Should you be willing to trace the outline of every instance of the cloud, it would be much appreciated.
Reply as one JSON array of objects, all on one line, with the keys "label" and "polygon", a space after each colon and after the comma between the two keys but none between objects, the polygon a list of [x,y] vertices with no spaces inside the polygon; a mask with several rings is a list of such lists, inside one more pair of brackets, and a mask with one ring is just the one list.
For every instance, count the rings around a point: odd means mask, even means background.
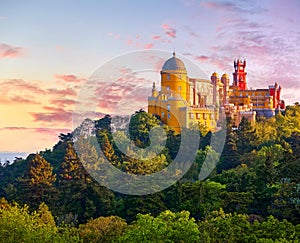
[{"label": "cloud", "polygon": [[4,127],[0,128],[0,130],[13,130],[11,131],[18,130],[24,130],[28,128],[24,127],[17,127],[13,126],[11,127]]},{"label": "cloud", "polygon": [[176,29],[175,29],[168,24],[166,24],[166,23],[162,25],[162,27],[164,30],[166,35],[171,38],[176,38]]},{"label": "cloud", "polygon": [[23,48],[19,47],[17,47],[3,43],[0,43],[0,58],[13,58],[21,56],[23,53]]},{"label": "cloud", "polygon": [[157,35],[153,35],[152,38],[153,40],[157,40],[161,39],[161,36]]},{"label": "cloud", "polygon": [[73,112],[69,110],[65,110],[62,108],[51,107],[45,106],[46,107],[42,107],[47,111],[39,112],[32,112],[30,113],[32,117],[33,117],[35,122],[44,122],[49,123],[53,125],[58,123],[62,123],[66,125],[66,124],[70,125],[71,124]]},{"label": "cloud", "polygon": [[152,49],[154,47],[154,43],[149,43],[145,45],[144,48],[147,49]]},{"label": "cloud", "polygon": [[27,98],[19,96],[10,96],[6,95],[8,96],[0,96],[0,103],[3,104],[20,104],[33,105],[37,105],[41,103],[32,98]]},{"label": "cloud", "polygon": [[60,133],[65,133],[70,132],[70,129],[58,128],[54,128],[36,127],[25,127],[19,126],[21,127],[14,126],[10,126],[12,127],[4,127],[0,128],[1,131],[7,130],[12,131],[18,131],[25,130],[33,132],[41,133],[51,135],[56,135],[56,136]]},{"label": "cloud", "polygon": [[0,83],[0,92],[4,94],[6,94],[8,90],[12,91],[15,93],[20,93],[18,92],[25,93],[29,93],[27,92],[38,94],[46,94],[47,92],[43,89],[41,88],[41,84],[36,82],[27,82],[21,79],[10,79]]},{"label": "cloud", "polygon": [[49,95],[53,95],[66,96],[73,96],[73,97],[77,96],[77,92],[72,88],[60,89],[52,88],[48,88],[50,89],[47,89]]},{"label": "cloud", "polygon": [[267,10],[258,5],[253,1],[249,0],[251,1],[201,1],[200,6],[208,8],[215,10],[219,10],[223,12],[229,12],[241,14],[257,14],[265,12]]},{"label": "cloud", "polygon": [[59,106],[59,107],[72,106],[76,104],[76,100],[71,99],[67,99],[68,98],[64,99],[54,99],[50,100],[50,102],[51,104]]},{"label": "cloud", "polygon": [[221,2],[207,1],[202,1],[201,4],[201,6],[214,9],[219,9],[224,11],[225,10],[236,11],[240,9],[237,6],[237,5],[232,2],[226,1]]},{"label": "cloud", "polygon": [[24,104],[27,104],[36,105],[41,103],[33,99],[29,99],[19,96],[14,96],[10,98],[11,103],[12,102]]},{"label": "cloud", "polygon": [[209,60],[209,57],[204,55],[198,55],[200,56],[195,56],[195,60],[201,61],[205,61]]},{"label": "cloud", "polygon": [[56,74],[55,77],[56,78],[65,82],[78,83],[83,82],[81,81],[85,81],[85,79],[83,78],[78,78],[77,76],[70,74],[66,75],[66,74],[64,75]]}]

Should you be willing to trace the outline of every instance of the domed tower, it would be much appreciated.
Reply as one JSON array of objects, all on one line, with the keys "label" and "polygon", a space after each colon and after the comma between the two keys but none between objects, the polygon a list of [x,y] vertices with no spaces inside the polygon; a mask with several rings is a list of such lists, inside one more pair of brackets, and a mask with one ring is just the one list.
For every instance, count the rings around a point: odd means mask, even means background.
[{"label": "domed tower", "polygon": [[221,78],[221,82],[223,83],[223,95],[224,93],[222,104],[223,102],[223,106],[224,105],[228,103],[229,95],[229,83],[230,79],[228,74],[226,73],[224,73]]},{"label": "domed tower", "polygon": [[220,81],[218,73],[214,72],[211,76],[211,82],[213,86],[213,105],[218,106],[219,106],[219,89]]},{"label": "domed tower", "polygon": [[166,93],[170,92],[170,90],[177,93],[181,95],[181,96],[184,100],[189,101],[189,97],[190,97],[189,93],[190,89],[188,81],[187,72],[187,71],[183,62],[183,61],[176,57],[176,55],[174,51],[173,53],[173,57],[169,58],[164,64],[161,71],[161,89],[162,93]]}]

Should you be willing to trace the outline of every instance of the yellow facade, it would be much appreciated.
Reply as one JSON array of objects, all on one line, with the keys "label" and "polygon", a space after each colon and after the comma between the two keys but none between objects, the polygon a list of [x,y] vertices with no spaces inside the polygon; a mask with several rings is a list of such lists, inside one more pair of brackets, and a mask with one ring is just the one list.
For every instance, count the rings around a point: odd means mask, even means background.
[{"label": "yellow facade", "polygon": [[248,89],[246,80],[247,72],[245,73],[246,61],[236,60],[234,62],[233,84],[229,86],[229,75],[226,73],[222,75],[220,80],[218,73],[214,72],[211,76],[211,80],[195,78],[190,78],[183,62],[179,59],[174,55],[164,63],[161,72],[161,91],[156,90],[155,85],[153,85],[152,94],[148,99],[148,112],[159,117],[166,124],[179,133],[182,127],[188,128],[197,124],[201,124],[209,130],[216,130],[219,117],[219,109],[223,110],[227,116],[232,118],[237,127],[244,116],[246,118],[254,125],[256,119],[256,115],[260,116],[271,117],[279,110],[285,109],[285,103],[280,98],[281,87],[276,83],[267,89]]},{"label": "yellow facade", "polygon": [[[208,93],[213,90],[213,86],[210,81],[207,80],[189,79],[184,63],[173,54],[173,57],[167,60],[163,66],[161,72],[161,90],[157,91],[154,83],[152,90],[152,95],[148,99],[148,112],[154,115],[159,116],[163,123],[173,128],[176,133],[180,133],[182,127],[188,128],[195,125],[201,124],[210,130],[214,130],[216,128],[218,115],[215,111],[216,110],[211,101],[205,102],[207,99]],[[205,92],[199,92],[199,89],[204,90],[205,87]]]}]

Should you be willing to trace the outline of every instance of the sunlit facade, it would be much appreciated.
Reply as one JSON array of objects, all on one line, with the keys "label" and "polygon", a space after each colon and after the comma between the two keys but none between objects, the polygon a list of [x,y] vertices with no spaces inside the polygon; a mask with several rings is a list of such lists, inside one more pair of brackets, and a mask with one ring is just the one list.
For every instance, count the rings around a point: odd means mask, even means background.
[{"label": "sunlit facade", "polygon": [[227,117],[231,117],[237,127],[244,116],[254,125],[257,116],[272,117],[279,111],[285,109],[284,101],[280,99],[281,93],[281,87],[276,83],[267,89],[248,89],[245,69],[246,65],[246,61],[238,60],[234,61],[233,81],[231,85],[229,75],[225,73],[220,77],[215,71],[211,76],[211,80],[193,78],[189,77],[184,63],[173,52],[173,56],[164,63],[161,72],[161,89],[159,92],[153,82],[152,93],[148,100],[148,112],[159,117],[165,124],[173,128],[176,132],[180,132],[182,127],[190,127],[196,125],[201,125],[212,131],[216,129],[219,116],[220,109],[223,110]]}]

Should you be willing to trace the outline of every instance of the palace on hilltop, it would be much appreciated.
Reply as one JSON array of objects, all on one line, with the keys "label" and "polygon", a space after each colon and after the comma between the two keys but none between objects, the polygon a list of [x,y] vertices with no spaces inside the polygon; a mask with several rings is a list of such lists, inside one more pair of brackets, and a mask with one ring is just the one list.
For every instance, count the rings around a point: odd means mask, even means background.
[{"label": "palace on hilltop", "polygon": [[159,92],[153,82],[152,93],[148,100],[148,112],[159,117],[164,123],[173,128],[176,132],[180,132],[181,127],[190,127],[194,124],[201,124],[209,130],[216,130],[218,121],[220,109],[224,111],[227,117],[231,117],[233,119],[235,126],[238,126],[243,117],[247,118],[251,123],[255,122],[257,116],[263,116],[268,118],[274,116],[277,112],[285,109],[285,104],[281,97],[281,87],[277,84],[268,86],[268,89],[248,89],[245,69],[246,67],[246,60],[234,60],[233,82],[230,86],[230,76],[226,73],[222,75],[220,80],[218,73],[214,72],[211,76],[211,80],[202,79],[189,77],[184,63],[177,57],[174,52],[172,57],[167,60],[164,64],[161,71],[161,89]]}]

